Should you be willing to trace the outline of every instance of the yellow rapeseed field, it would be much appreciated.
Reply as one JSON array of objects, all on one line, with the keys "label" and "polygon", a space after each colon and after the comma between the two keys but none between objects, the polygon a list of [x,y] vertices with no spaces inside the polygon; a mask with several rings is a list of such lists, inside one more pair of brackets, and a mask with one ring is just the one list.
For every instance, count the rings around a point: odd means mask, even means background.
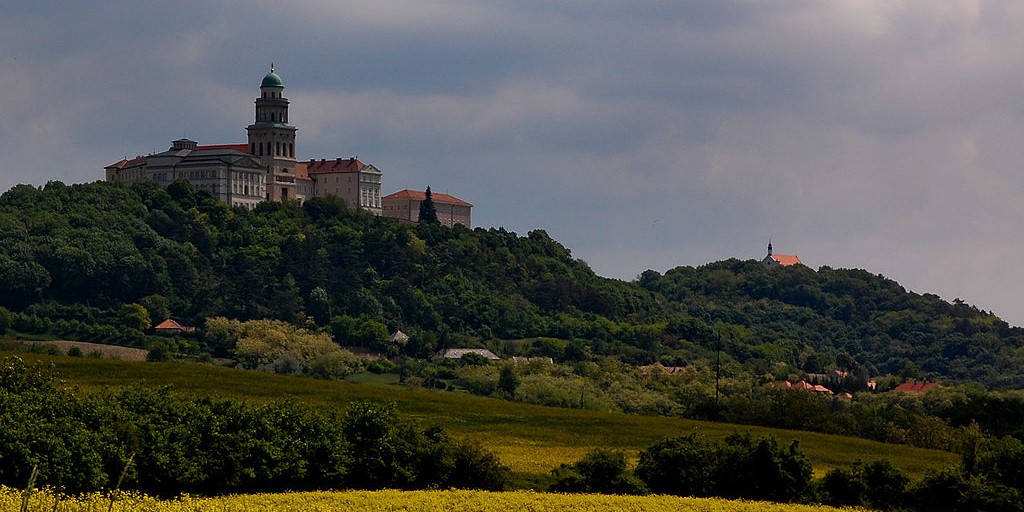
[{"label": "yellow rapeseed field", "polygon": [[[832,507],[660,496],[569,495],[527,492],[494,492],[451,490],[437,491],[353,491],[242,495],[206,498],[186,496],[173,500],[163,500],[126,492],[113,499],[108,495],[92,494],[79,497],[66,497],[38,490],[29,496],[26,510],[35,511],[88,512],[97,511],[187,512],[321,512],[352,511],[503,512],[511,510],[538,512],[603,512],[607,511],[666,512],[823,512],[845,510]],[[24,491],[0,486],[0,511],[18,511],[23,508]]]}]

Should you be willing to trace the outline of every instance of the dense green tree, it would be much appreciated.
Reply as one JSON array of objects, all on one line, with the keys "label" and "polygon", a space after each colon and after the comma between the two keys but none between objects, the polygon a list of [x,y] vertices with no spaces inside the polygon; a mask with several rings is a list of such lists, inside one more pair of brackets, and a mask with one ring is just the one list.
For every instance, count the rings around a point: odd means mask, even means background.
[{"label": "dense green tree", "polygon": [[428,186],[425,191],[425,196],[419,207],[418,220],[420,223],[427,224],[439,224],[436,207],[433,201],[430,187]]},{"label": "dense green tree", "polygon": [[652,492],[688,496],[711,496],[714,490],[713,473],[716,462],[716,458],[714,446],[695,434],[662,440],[641,451],[635,472]]},{"label": "dense green tree", "polygon": [[551,490],[557,492],[586,493],[621,494],[645,494],[646,490],[641,482],[630,473],[625,455],[620,451],[601,449],[595,449],[573,464],[563,464],[551,472],[556,480],[551,486]]}]

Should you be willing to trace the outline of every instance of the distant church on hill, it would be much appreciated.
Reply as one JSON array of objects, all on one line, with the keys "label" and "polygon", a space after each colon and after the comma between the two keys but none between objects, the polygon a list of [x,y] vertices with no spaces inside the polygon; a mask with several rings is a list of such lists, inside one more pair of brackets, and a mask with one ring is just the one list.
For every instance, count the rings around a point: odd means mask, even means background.
[{"label": "distant church on hill", "polygon": [[789,266],[803,264],[797,256],[793,255],[774,254],[771,242],[768,242],[767,255],[761,261],[762,264],[770,268],[780,266]]},{"label": "distant church on hill", "polygon": [[[302,161],[296,159],[296,127],[289,123],[289,100],[283,96],[284,83],[272,65],[271,70],[262,80],[259,95],[255,101],[255,121],[247,127],[247,143],[206,145],[184,138],[173,141],[168,151],[118,161],[105,168],[105,180],[130,184],[143,181],[155,181],[164,186],[183,178],[228,205],[253,208],[261,201],[303,200],[313,197],[338,196],[350,207],[372,212],[376,215],[410,220],[408,212],[395,209],[385,213],[382,203],[388,198],[381,195],[382,171],[353,157]],[[459,210],[459,216],[450,216],[447,224],[460,223],[470,227],[470,204],[448,195],[455,204],[450,205],[451,211]],[[396,193],[407,197],[409,190]]]}]

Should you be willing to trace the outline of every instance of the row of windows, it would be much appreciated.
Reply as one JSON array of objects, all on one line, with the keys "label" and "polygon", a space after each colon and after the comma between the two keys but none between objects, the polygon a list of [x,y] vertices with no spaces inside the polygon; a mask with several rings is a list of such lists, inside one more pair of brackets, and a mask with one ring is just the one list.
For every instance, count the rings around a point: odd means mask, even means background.
[{"label": "row of windows", "polygon": [[294,158],[294,143],[288,143],[276,142],[272,144],[268,141],[265,145],[263,142],[256,143],[251,141],[250,146],[250,153],[259,156],[270,156]]},{"label": "row of windows", "polygon": [[[267,122],[265,121],[287,123],[287,111],[279,112],[271,109],[257,108],[257,122]],[[267,114],[269,109],[269,115]]]}]

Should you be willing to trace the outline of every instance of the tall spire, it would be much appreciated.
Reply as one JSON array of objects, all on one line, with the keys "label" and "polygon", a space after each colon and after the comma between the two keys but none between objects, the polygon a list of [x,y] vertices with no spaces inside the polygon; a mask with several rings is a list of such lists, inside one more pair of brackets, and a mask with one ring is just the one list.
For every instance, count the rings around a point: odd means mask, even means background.
[{"label": "tall spire", "polygon": [[773,249],[772,245],[771,240],[769,240],[767,249],[768,251],[768,256],[771,256],[773,253]]}]

